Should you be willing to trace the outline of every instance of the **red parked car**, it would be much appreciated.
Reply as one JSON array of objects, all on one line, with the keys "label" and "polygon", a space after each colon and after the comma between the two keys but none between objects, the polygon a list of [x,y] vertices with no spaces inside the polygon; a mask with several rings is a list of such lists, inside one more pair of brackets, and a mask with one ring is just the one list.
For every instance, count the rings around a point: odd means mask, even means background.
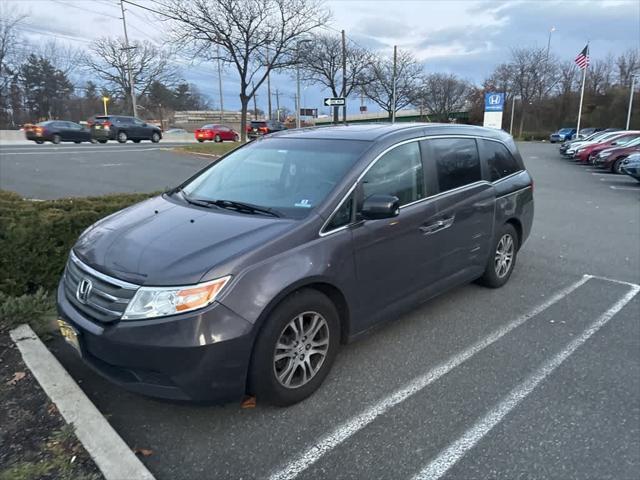
[{"label": "red parked car", "polygon": [[574,159],[583,163],[588,163],[592,154],[594,157],[601,151],[605,149],[617,146],[622,146],[631,141],[639,137],[640,137],[640,131],[625,131],[617,135],[602,142],[581,147],[575,152]]},{"label": "red parked car", "polygon": [[211,141],[220,142],[227,140],[230,141],[239,141],[240,137],[238,133],[232,129],[223,125],[215,124],[208,124],[194,131],[195,139],[199,142],[203,142],[207,140]]},{"label": "red parked car", "polygon": [[621,166],[624,159],[633,153],[640,152],[640,136],[622,146],[618,146],[602,150],[594,156],[591,154],[593,165],[609,170],[615,173],[621,173]]}]

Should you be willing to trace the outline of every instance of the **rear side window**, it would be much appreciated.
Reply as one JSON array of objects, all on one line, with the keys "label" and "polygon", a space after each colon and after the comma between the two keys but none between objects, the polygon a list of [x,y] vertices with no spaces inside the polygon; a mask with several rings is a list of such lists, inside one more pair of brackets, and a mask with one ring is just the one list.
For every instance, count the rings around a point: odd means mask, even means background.
[{"label": "rear side window", "polygon": [[439,187],[439,191],[443,192],[467,185],[482,180],[481,167],[475,139],[463,138],[442,138],[428,140],[431,152],[435,158]]},{"label": "rear side window", "polygon": [[376,194],[392,195],[398,197],[401,206],[415,201],[425,197],[424,178],[419,143],[414,141],[397,147],[383,155],[369,170],[362,179],[364,199]]},{"label": "rear side window", "polygon": [[486,140],[483,140],[484,154],[485,154],[490,178],[492,182],[504,177],[508,176],[521,170],[521,169],[516,160],[504,145],[500,143]]}]

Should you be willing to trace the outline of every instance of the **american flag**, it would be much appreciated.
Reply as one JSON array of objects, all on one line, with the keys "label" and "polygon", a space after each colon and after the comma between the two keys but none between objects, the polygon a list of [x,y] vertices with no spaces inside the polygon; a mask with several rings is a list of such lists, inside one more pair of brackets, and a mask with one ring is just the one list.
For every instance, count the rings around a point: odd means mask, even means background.
[{"label": "american flag", "polygon": [[577,56],[575,59],[575,62],[581,70],[586,68],[589,66],[589,62],[588,43],[584,48]]}]

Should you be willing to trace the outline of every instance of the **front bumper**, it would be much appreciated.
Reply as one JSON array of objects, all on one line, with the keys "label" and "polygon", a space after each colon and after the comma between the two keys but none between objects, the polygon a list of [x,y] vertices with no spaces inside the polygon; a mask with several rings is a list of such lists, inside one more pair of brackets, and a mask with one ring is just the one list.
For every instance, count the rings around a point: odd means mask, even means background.
[{"label": "front bumper", "polygon": [[182,315],[149,320],[133,321],[117,321],[112,324],[104,324],[89,320],[67,300],[61,280],[57,295],[58,315],[77,330],[83,360],[92,368],[113,383],[131,391],[145,395],[176,400],[186,400],[210,403],[222,403],[241,399],[245,392],[247,374],[254,337],[254,326],[221,304],[215,302],[203,310]]}]

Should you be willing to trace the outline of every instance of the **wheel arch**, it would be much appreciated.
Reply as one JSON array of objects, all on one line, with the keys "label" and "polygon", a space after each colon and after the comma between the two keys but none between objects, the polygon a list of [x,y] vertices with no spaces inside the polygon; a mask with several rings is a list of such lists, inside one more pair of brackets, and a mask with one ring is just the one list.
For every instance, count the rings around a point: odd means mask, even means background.
[{"label": "wheel arch", "polygon": [[510,217],[505,223],[505,224],[509,224],[513,226],[516,231],[517,235],[518,235],[517,244],[518,249],[519,249],[522,243],[523,235],[523,228],[521,223],[520,220],[515,217]]}]

